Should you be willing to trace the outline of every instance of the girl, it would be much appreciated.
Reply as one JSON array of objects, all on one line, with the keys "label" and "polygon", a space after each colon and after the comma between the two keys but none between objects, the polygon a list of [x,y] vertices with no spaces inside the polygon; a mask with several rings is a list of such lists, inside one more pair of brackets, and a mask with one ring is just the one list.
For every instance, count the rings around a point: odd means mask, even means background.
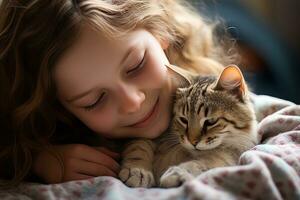
[{"label": "girl", "polygon": [[232,62],[231,58],[222,51],[223,47],[217,45],[213,33],[214,26],[208,23],[185,2],[172,0],[66,0],[2,0],[0,12],[0,63],[1,129],[1,140],[0,165],[1,177],[14,184],[24,180],[31,180],[35,176],[47,183],[57,183],[66,181],[84,179],[97,176],[117,176],[119,168],[117,161],[118,154],[94,142],[95,136],[105,136],[102,138],[118,138],[139,137],[154,138],[158,136],[167,128],[170,117],[171,94],[175,87],[171,80],[171,75],[165,65],[172,63],[190,71],[205,74],[218,73],[223,66]]}]

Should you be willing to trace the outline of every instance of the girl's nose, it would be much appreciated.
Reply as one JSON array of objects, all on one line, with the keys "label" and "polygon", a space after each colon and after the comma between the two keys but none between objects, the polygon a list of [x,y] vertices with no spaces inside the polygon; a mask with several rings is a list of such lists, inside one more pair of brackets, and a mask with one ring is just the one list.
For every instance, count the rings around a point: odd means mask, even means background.
[{"label": "girl's nose", "polygon": [[120,104],[119,105],[119,112],[123,114],[128,114],[137,112],[140,108],[145,99],[145,94],[137,88],[129,86],[121,86],[119,89],[118,94],[119,92],[118,96]]}]

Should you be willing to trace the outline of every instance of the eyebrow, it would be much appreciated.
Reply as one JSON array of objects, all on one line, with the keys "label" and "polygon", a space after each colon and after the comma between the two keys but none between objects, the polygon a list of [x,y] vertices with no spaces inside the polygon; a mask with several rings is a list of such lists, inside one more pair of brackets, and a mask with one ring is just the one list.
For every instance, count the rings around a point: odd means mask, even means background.
[{"label": "eyebrow", "polygon": [[124,55],[124,56],[121,60],[119,64],[120,65],[126,61],[126,60],[129,56],[136,48],[133,46],[131,46]]},{"label": "eyebrow", "polygon": [[[82,98],[85,96],[86,96],[94,90],[96,88],[92,88],[88,90],[77,95],[75,95],[66,101],[70,103]],[[133,46],[129,48],[124,55],[125,56],[121,59],[120,66],[123,62],[127,61],[126,60],[129,56],[135,49]]]}]

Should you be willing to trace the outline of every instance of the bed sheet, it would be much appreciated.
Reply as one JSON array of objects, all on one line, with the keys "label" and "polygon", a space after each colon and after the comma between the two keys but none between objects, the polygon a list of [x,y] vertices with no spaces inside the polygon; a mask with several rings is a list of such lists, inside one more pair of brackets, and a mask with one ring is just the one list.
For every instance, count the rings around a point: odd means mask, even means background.
[{"label": "bed sheet", "polygon": [[290,102],[268,96],[258,95],[252,94],[251,98],[254,104],[257,118],[259,122],[258,133],[261,139],[260,144],[245,152],[240,156],[239,165],[230,167],[224,167],[212,169],[200,175],[193,180],[187,182],[180,187],[167,189],[157,188],[130,188],[123,184],[120,180],[110,177],[99,177],[81,181],[74,181],[58,184],[50,184],[50,185],[31,183],[23,183],[18,187],[10,190],[0,191],[0,199],[74,199],[97,199],[120,200],[135,200],[147,199],[151,200],[168,199],[172,200],[179,199],[207,199],[211,200],[218,199],[266,199],[270,200],[293,199],[300,199],[300,105],[296,105]]}]

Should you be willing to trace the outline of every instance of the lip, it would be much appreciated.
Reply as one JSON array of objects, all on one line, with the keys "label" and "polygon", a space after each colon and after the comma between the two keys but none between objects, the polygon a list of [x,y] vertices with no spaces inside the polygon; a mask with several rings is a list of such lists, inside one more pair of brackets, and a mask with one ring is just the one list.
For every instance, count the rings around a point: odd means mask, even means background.
[{"label": "lip", "polygon": [[143,119],[136,123],[132,125],[129,126],[135,128],[140,128],[145,127],[154,119],[158,111],[158,106],[159,98],[158,98],[153,108]]}]

